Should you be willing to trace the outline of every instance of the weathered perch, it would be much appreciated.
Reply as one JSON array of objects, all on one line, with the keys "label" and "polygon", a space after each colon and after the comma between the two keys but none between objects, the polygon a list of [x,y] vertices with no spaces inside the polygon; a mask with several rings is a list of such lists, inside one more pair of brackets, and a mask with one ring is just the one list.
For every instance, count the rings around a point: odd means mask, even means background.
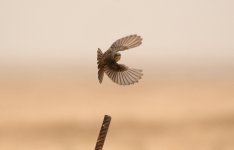
[{"label": "weathered perch", "polygon": [[105,140],[108,130],[111,120],[111,116],[105,115],[104,118],[100,131],[98,138],[96,143],[95,150],[102,150]]}]

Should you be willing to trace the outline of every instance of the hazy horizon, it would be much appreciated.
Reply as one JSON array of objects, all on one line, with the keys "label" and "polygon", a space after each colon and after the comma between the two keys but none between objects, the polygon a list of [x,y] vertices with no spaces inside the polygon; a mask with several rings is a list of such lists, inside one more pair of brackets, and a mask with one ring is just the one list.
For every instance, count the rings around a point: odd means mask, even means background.
[{"label": "hazy horizon", "polygon": [[[144,0],[101,0],[97,1],[85,0],[19,0],[0,0],[0,7],[0,149],[7,150],[65,150],[94,149],[95,144],[104,114],[112,116],[112,120],[104,149],[121,150],[205,150],[233,150],[234,128],[234,40],[234,1],[230,0]],[[106,75],[102,84],[99,84],[97,77],[97,49],[107,50],[114,41],[130,34],[139,34],[143,39],[142,45],[136,48],[121,52],[122,56],[120,62],[130,67],[142,69],[144,76],[138,83],[132,86],[121,86],[114,84]]]}]

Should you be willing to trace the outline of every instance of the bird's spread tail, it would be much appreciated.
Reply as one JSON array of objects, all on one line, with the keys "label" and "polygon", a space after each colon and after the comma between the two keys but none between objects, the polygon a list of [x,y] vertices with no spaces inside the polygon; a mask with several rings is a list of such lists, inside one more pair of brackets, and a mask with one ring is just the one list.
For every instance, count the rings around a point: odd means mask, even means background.
[{"label": "bird's spread tail", "polygon": [[98,71],[98,76],[99,82],[101,85],[104,75],[104,69],[102,68],[101,67]]},{"label": "bird's spread tail", "polygon": [[101,50],[101,49],[98,48],[97,55],[97,61],[99,72],[98,70],[98,75],[99,83],[102,83],[103,78],[104,74],[104,70],[103,65],[101,62],[102,56],[103,58],[103,54]]},{"label": "bird's spread tail", "polygon": [[103,53],[102,53],[101,49],[98,48],[97,53],[97,60],[99,64],[102,58]]}]

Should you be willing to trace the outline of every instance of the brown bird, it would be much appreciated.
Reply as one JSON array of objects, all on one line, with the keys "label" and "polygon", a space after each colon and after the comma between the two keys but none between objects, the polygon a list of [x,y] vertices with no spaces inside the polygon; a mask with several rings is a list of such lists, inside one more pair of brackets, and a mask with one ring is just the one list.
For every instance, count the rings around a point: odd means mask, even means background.
[{"label": "brown bird", "polygon": [[101,49],[98,48],[97,54],[98,74],[99,83],[102,83],[103,77],[105,72],[108,77],[114,82],[120,85],[128,85],[136,83],[143,75],[142,70],[138,69],[130,68],[124,65],[125,64],[120,64],[116,63],[121,59],[121,54],[117,52],[122,51],[139,46],[142,42],[142,38],[139,36],[135,34],[136,35],[132,35],[124,37],[114,42],[108,50],[104,53],[102,53]]}]

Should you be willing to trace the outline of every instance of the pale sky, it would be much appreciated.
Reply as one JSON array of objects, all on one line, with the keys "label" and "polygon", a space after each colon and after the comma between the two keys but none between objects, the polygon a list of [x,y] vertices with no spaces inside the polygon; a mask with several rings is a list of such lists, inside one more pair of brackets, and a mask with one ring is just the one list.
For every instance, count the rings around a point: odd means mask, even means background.
[{"label": "pale sky", "polygon": [[122,53],[122,63],[127,63],[134,67],[142,68],[167,69],[172,69],[177,70],[184,67],[195,69],[200,68],[204,70],[217,67],[226,73],[234,70],[234,1],[230,0],[97,0],[42,0],[38,1],[34,0],[0,0],[0,67],[9,68],[16,66],[19,67],[45,67],[52,66],[61,67],[68,66],[96,68],[96,52],[98,47],[105,51],[114,41],[124,36],[131,34],[140,34],[143,38],[143,44],[139,47]]}]

